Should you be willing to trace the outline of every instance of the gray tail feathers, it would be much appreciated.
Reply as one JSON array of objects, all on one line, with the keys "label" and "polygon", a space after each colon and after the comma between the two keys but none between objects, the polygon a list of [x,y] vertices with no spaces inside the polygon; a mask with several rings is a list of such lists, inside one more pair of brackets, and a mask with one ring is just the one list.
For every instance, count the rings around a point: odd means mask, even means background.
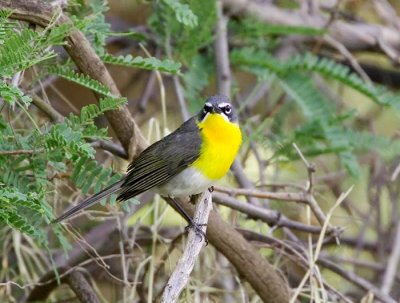
[{"label": "gray tail feathers", "polygon": [[124,181],[124,179],[115,183],[90,197],[87,198],[77,205],[68,210],[60,216],[51,222],[54,223],[58,223],[64,220],[69,218],[75,214],[79,211],[85,209],[94,204],[98,202],[102,199],[111,195],[119,190]]}]

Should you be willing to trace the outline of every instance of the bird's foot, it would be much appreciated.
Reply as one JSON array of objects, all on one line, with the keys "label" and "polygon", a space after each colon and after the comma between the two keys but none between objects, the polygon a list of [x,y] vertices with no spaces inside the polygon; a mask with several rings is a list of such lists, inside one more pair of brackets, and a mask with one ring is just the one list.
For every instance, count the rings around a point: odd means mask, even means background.
[{"label": "bird's foot", "polygon": [[208,190],[210,193],[214,192],[214,186],[210,186],[208,189]]},{"label": "bird's foot", "polygon": [[185,229],[187,232],[189,229],[193,229],[197,237],[199,237],[201,241],[202,240],[204,239],[206,246],[208,245],[208,240],[205,233],[202,229],[201,227],[203,226],[207,226],[207,224],[198,224],[192,220],[188,223],[190,224],[186,226]]}]

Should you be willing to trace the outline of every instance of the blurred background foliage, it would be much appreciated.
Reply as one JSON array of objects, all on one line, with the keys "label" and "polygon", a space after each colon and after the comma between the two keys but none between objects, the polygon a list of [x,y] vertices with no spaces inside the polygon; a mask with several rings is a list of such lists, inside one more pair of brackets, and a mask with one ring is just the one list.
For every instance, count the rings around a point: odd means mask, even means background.
[{"label": "blurred background foliage", "polygon": [[[56,18],[45,29],[10,19],[11,11],[0,10],[0,241],[1,245],[0,296],[3,302],[16,300],[30,292],[5,282],[11,281],[23,285],[36,282],[72,249],[72,244],[94,228],[96,221],[117,220],[120,208],[112,202],[107,214],[101,206],[90,215],[77,218],[72,229],[49,224],[57,213],[118,179],[124,171],[128,162],[102,149],[100,143],[116,137],[102,114],[126,104],[151,143],[182,123],[186,113],[195,114],[201,107],[206,97],[216,93],[215,32],[217,16],[215,0],[194,1],[186,0],[135,1],[72,0],[62,7],[74,25],[57,25]],[[370,264],[385,266],[388,254],[384,239],[392,239],[399,219],[398,164],[400,151],[399,128],[400,96],[391,82],[400,77],[396,67],[385,55],[366,51],[351,54],[366,71],[366,76],[355,71],[353,65],[337,51],[320,44],[328,28],[269,24],[244,13],[228,11],[229,60],[232,71],[232,99],[239,113],[244,142],[239,158],[246,174],[255,188],[275,190],[292,186],[307,186],[307,170],[293,146],[295,142],[308,161],[315,163],[317,168],[314,190],[319,204],[326,213],[340,196],[354,184],[354,189],[334,214],[331,223],[344,228],[343,236],[348,243],[324,248],[324,257],[338,262],[339,255],[346,268],[379,285],[383,269],[378,270]],[[130,263],[129,280],[143,284],[125,287],[117,283],[106,286],[92,275],[104,302],[142,301],[156,299],[178,255],[171,247],[171,231],[182,230],[184,223],[173,211],[151,194],[146,194],[124,207],[128,214],[140,208],[127,222],[136,232],[144,228],[150,240],[140,248],[131,246],[135,254]],[[258,297],[211,248],[206,248],[182,301],[213,302],[259,302]],[[75,29],[82,30],[96,52],[108,66],[124,98],[115,97],[107,87],[79,72],[62,47],[68,34]],[[219,206],[222,213],[233,225],[286,240],[285,233],[228,208]],[[372,8],[372,1],[340,1],[337,10],[351,19],[374,23],[381,22]],[[262,249],[262,253],[287,275],[292,287],[296,288],[305,270],[283,259],[280,250]],[[278,211],[294,220],[305,223],[310,220],[304,205],[260,199],[260,204]],[[332,287],[349,297],[359,298],[367,294],[327,270],[322,275]],[[373,81],[367,66],[375,66],[389,81]],[[48,302],[71,297],[69,290],[61,287]],[[283,8],[298,8],[297,1],[271,1]],[[351,261],[360,257],[371,266],[360,269]],[[237,187],[234,176],[230,175],[221,183],[229,187]],[[222,280],[228,277],[239,287],[225,289]],[[39,106],[48,104],[57,114],[52,116]],[[162,267],[158,262],[168,250],[171,254]],[[310,292],[305,287],[301,302],[308,302]],[[298,238],[306,242],[308,234],[297,232]],[[102,101],[97,104],[93,92],[102,95]],[[114,275],[121,279],[121,269],[113,269]],[[399,10],[398,3],[392,0],[393,7]],[[312,216],[312,224],[319,224]],[[119,267],[114,259],[112,266]]]}]

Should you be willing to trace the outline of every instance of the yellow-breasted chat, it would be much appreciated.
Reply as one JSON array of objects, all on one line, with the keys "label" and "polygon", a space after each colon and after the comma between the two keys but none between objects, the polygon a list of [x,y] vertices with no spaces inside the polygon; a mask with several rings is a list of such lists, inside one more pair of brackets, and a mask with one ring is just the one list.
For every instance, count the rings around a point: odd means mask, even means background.
[{"label": "yellow-breasted chat", "polygon": [[[125,201],[148,190],[173,198],[198,194],[211,187],[215,181],[223,177],[228,171],[233,162],[241,144],[242,138],[236,114],[228,98],[221,95],[216,95],[207,99],[202,110],[196,115],[190,118],[172,133],[151,145],[132,161],[128,167],[127,174],[119,181],[88,198],[70,209],[52,222],[57,223],[69,218],[78,212],[113,194],[118,194],[117,201]],[[174,199],[172,199],[178,211],[184,216],[191,226],[198,228],[191,218]]]}]

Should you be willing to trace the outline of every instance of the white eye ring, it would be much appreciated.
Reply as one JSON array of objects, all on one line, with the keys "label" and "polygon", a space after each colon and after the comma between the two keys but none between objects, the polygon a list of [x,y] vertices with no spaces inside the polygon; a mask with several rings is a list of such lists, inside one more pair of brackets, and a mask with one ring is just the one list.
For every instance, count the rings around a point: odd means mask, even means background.
[{"label": "white eye ring", "polygon": [[212,109],[212,105],[208,103],[207,102],[204,106],[203,111],[205,113],[209,113]]},{"label": "white eye ring", "polygon": [[226,114],[230,114],[232,111],[232,109],[230,105],[226,105],[224,109],[224,113]]}]

